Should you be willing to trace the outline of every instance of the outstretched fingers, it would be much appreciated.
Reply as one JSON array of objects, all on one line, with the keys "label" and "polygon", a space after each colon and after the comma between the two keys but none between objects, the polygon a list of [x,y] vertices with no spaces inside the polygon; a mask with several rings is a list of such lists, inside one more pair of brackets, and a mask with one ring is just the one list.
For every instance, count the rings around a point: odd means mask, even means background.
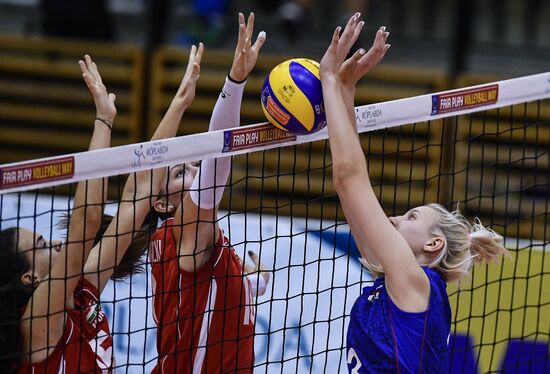
[{"label": "outstretched fingers", "polygon": [[266,32],[264,31],[260,31],[254,44],[251,48],[251,49],[254,53],[258,54],[260,50],[265,43],[266,39]]},{"label": "outstretched fingers", "polygon": [[117,113],[115,105],[116,96],[112,93],[108,93],[106,88],[102,81],[101,76],[95,64],[90,56],[86,54],[83,60],[78,61],[82,74],[82,76],[89,90],[93,97],[96,108],[96,113],[98,117],[111,122],[113,121]]},{"label": "outstretched fingers", "polygon": [[250,48],[251,44],[252,36],[254,28],[254,24],[255,16],[253,12],[251,12],[248,18],[246,28],[245,47],[246,49]]},{"label": "outstretched fingers", "polygon": [[330,46],[329,45],[329,50],[336,51],[340,38],[341,30],[342,30],[341,26],[338,26],[333,33],[333,34]]},{"label": "outstretched fingers", "polygon": [[85,60],[88,67],[88,69],[93,76],[96,81],[101,84],[102,82],[101,76],[100,75],[96,64],[91,58],[89,55],[85,55]]},{"label": "outstretched fingers", "polygon": [[340,43],[339,53],[344,55],[344,56],[348,54],[350,49],[357,40],[363,27],[364,23],[363,21],[360,21],[361,13],[357,12],[350,18],[340,38],[339,45]]},{"label": "outstretched fingers", "polygon": [[84,57],[84,60],[80,60],[78,61],[80,68],[82,72],[82,76],[88,88],[94,96],[97,95],[106,94],[106,89],[102,82],[97,66],[93,61],[90,56],[86,54]]},{"label": "outstretched fingers", "polygon": [[183,108],[187,108],[191,104],[194,99],[195,95],[196,84],[200,74],[200,65],[204,49],[203,43],[201,42],[198,47],[194,45],[190,49],[188,62],[184,76],[182,80],[176,96],[181,102]]},{"label": "outstretched fingers", "polygon": [[192,45],[189,55],[189,58],[185,76],[184,75],[184,79],[194,77],[195,79],[198,78],[198,74],[200,73],[200,65],[202,58],[204,50],[204,46],[202,42],[200,42],[198,47],[194,45]]},{"label": "outstretched fingers", "polygon": [[243,13],[239,13],[238,16],[239,28],[238,35],[238,39],[236,49],[238,51],[242,50],[244,48],[247,30],[247,26],[245,22],[245,18]]},{"label": "outstretched fingers", "polygon": [[254,30],[255,18],[255,14],[251,11],[246,22],[243,14],[239,12],[239,34],[232,65],[229,75],[231,79],[240,82],[245,80],[256,64],[259,52],[266,40],[266,33],[262,31],[259,34],[253,45],[252,41]]},{"label": "outstretched fingers", "polygon": [[369,50],[358,62],[359,67],[363,70],[371,68],[379,63],[385,55],[391,45],[386,43],[389,35],[389,32],[386,31],[386,27],[382,25],[377,32],[372,46]]}]

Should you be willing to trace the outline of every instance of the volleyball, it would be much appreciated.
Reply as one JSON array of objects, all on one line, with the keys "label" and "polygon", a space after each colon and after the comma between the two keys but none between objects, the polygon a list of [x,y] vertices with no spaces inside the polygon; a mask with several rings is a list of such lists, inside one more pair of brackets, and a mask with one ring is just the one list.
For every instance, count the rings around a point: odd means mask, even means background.
[{"label": "volleyball", "polygon": [[294,58],[278,64],[266,78],[263,85],[261,96],[262,109],[269,122],[278,128],[296,135],[304,135],[316,132],[326,126],[326,121],[321,84],[319,73],[319,63],[313,60],[305,58]]}]

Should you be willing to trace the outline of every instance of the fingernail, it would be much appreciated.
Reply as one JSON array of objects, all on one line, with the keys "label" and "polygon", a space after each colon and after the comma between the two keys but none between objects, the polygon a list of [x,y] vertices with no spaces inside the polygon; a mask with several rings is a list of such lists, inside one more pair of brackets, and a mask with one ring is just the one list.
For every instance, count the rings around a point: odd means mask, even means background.
[{"label": "fingernail", "polygon": [[382,28],[382,31],[385,31],[386,30],[386,26],[382,26],[381,30]]},{"label": "fingernail", "polygon": [[266,32],[264,31],[260,31],[258,35],[258,38],[262,38],[265,39],[266,37]]},{"label": "fingernail", "polygon": [[360,55],[364,55],[365,54],[365,50],[362,48],[360,49],[358,50],[360,51],[358,51]]},{"label": "fingernail", "polygon": [[355,16],[357,17],[355,18],[359,18],[361,15],[361,13],[360,12],[356,12]]},{"label": "fingernail", "polygon": [[365,23],[366,22],[362,21],[360,23],[361,27],[363,27]]}]

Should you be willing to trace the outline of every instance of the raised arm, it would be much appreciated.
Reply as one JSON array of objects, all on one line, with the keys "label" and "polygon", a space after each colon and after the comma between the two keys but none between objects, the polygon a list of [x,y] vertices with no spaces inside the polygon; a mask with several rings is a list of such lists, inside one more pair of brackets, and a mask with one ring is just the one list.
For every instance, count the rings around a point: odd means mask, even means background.
[{"label": "raised arm", "polygon": [[366,162],[356,129],[355,118],[348,115],[353,112],[353,100],[350,100],[349,93],[361,77],[381,60],[390,46],[385,42],[388,34],[383,27],[378,30],[372,48],[366,53],[362,48],[344,63],[345,58],[360,32],[363,25],[358,14],[352,16],[341,36],[339,28],[335,30],[331,43],[322,60],[320,69],[333,164],[333,182],[344,212],[360,251],[365,258],[374,257],[380,262],[386,275],[386,287],[391,297],[397,305],[409,311],[420,311],[426,309],[429,295],[429,281],[417,262],[408,244],[391,223],[384,212],[371,186]]},{"label": "raised arm", "polygon": [[[22,319],[23,339],[27,339],[26,346],[30,352],[36,352],[31,355],[31,361],[37,361],[49,355],[45,347],[53,348],[62,336],[64,328],[64,310],[72,304],[73,291],[81,276],[84,263],[92,247],[95,235],[100,226],[104,202],[106,197],[107,179],[95,179],[78,183],[73,204],[73,209],[69,218],[68,235],[67,240],[61,251],[60,256],[51,269],[49,277],[39,284],[29,301],[28,306]],[[111,129],[116,115],[115,94],[108,93],[95,64],[87,54],[84,59],[79,62],[83,78],[93,97],[96,109],[96,118],[94,122],[94,130],[90,144],[89,150],[94,150],[109,147],[111,138]]]},{"label": "raised arm", "polygon": [[[221,200],[231,167],[231,156],[223,158],[204,160],[193,182],[190,193],[186,194],[175,213],[173,230],[179,250],[179,264],[182,269],[191,272],[200,267],[210,256],[211,251],[219,236],[219,230],[217,220],[217,208]],[[260,32],[254,44],[251,43],[254,27],[254,14],[250,13],[247,24],[243,14],[239,12],[239,29],[238,40],[231,69],[213,111],[208,131],[220,130],[237,126],[240,122],[240,110],[245,80],[256,64],[259,52],[265,41],[266,37],[265,32]]]},{"label": "raised arm", "polygon": [[[145,217],[150,210],[153,201],[159,190],[166,167],[138,172],[130,175],[125,185],[117,213],[106,230],[101,241],[93,248],[85,267],[86,278],[96,286],[100,293],[113,273],[114,269],[118,265],[132,241],[135,231],[140,229]],[[184,112],[191,104],[195,96],[196,85],[200,71],[200,65],[204,47],[201,42],[198,48],[192,45],[186,71],[177,92],[166,113],[150,140],[159,140],[175,136]]]}]

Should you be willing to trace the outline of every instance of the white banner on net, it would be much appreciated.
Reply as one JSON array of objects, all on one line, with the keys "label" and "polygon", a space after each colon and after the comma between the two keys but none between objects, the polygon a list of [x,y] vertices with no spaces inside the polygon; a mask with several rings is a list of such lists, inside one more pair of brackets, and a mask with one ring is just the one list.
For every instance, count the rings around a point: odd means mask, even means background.
[{"label": "white banner on net", "polygon": [[[0,165],[0,194],[68,183],[88,179],[122,174],[194,161],[246,153],[291,145],[295,145],[328,138],[327,128],[310,135],[294,136],[267,124],[263,123],[224,130],[202,133],[157,141],[140,143],[29,161]],[[380,103],[356,107],[356,118],[359,132],[363,132],[438,119],[550,98],[550,72],[459,89]]]}]

